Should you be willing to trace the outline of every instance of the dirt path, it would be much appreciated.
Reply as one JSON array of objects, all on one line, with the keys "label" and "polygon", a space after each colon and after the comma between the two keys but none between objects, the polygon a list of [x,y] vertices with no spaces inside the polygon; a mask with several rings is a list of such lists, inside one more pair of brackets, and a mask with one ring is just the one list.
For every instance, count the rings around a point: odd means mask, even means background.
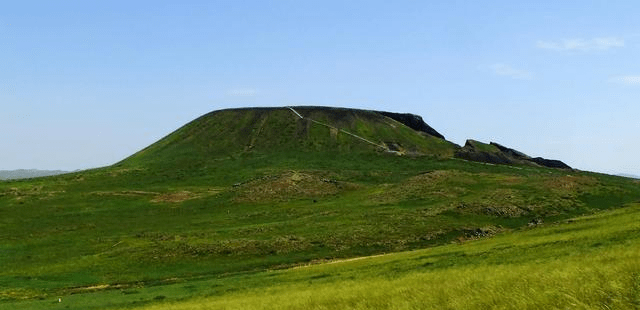
[{"label": "dirt path", "polygon": [[305,119],[320,125],[333,129],[351,136],[370,144],[383,149],[388,152],[397,153],[399,153],[395,151],[391,151],[387,146],[378,144],[357,135],[336,127],[320,122],[310,118],[306,118],[304,117],[291,107],[286,107],[289,109],[296,115],[301,119]]},{"label": "dirt path", "polygon": [[313,262],[308,263],[308,264],[296,266],[295,266],[290,269],[297,269],[304,268],[321,265],[335,264],[360,260],[371,258],[380,257],[385,256],[390,254],[383,253],[385,254],[380,254],[368,256],[357,257],[345,259],[338,259],[325,261],[325,260]]}]

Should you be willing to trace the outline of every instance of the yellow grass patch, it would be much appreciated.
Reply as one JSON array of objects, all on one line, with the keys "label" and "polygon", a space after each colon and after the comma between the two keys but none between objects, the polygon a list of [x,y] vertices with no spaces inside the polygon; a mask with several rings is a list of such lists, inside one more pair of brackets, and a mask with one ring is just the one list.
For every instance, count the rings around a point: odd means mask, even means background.
[{"label": "yellow grass patch", "polygon": [[267,176],[244,183],[236,186],[236,190],[237,194],[236,201],[241,202],[270,201],[284,201],[294,198],[321,197],[336,194],[344,190],[353,189],[357,187],[354,183],[340,182],[331,178],[311,173],[296,171],[290,171],[281,175]]},{"label": "yellow grass patch", "polygon": [[183,201],[200,197],[200,196],[191,192],[187,191],[180,191],[180,192],[161,194],[157,195],[154,199],[151,200],[151,202],[157,202],[155,203],[162,202],[177,203]]}]

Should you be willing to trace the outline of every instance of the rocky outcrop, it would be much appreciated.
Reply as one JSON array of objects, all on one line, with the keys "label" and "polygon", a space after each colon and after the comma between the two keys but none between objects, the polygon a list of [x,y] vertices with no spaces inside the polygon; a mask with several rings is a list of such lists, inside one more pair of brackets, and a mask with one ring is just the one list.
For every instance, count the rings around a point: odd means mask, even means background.
[{"label": "rocky outcrop", "polygon": [[514,149],[509,148],[501,145],[495,142],[490,142],[490,145],[492,145],[496,147],[502,152],[508,155],[518,159],[530,159],[530,157],[525,154]]},{"label": "rocky outcrop", "polygon": [[403,113],[383,112],[379,111],[378,113],[395,120],[417,131],[423,132],[432,136],[437,137],[441,139],[445,139],[445,137],[439,133],[434,129],[424,122],[421,116],[416,115],[408,113]]},{"label": "rocky outcrop", "polygon": [[561,161],[547,159],[540,157],[532,158],[525,154],[514,149],[509,148],[494,142],[487,144],[470,139],[466,141],[465,146],[454,153],[454,157],[467,160],[495,164],[518,165],[540,166],[559,169],[573,169]]},{"label": "rocky outcrop", "polygon": [[494,164],[514,164],[514,161],[505,154],[499,151],[499,149],[495,148],[481,142],[469,139],[465,143],[465,145],[454,154],[454,157],[458,158],[472,161],[489,163]]},{"label": "rocky outcrop", "polygon": [[535,157],[537,158],[532,158],[531,160],[539,165],[552,168],[565,169],[572,169],[572,168],[561,161],[559,160],[555,160],[547,159],[540,157]]}]

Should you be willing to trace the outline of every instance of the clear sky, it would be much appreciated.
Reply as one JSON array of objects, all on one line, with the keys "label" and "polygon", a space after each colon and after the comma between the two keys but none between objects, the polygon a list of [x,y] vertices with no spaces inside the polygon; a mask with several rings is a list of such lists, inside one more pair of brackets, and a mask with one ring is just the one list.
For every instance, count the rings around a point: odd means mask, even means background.
[{"label": "clear sky", "polygon": [[417,114],[451,141],[461,145],[469,138],[486,142],[494,141],[534,156],[559,159],[576,168],[609,173],[640,173],[640,2],[636,1],[339,1],[23,1],[3,1],[0,5],[0,170],[26,168],[75,170],[112,164],[145,147],[198,116],[222,108],[256,106],[317,105],[374,109]]}]

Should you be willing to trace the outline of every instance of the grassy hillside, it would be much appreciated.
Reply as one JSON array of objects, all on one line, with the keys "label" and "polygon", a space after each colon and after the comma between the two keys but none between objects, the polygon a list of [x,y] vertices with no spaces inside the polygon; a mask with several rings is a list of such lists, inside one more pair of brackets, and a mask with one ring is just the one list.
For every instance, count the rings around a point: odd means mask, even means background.
[{"label": "grassy hillside", "polygon": [[138,285],[108,290],[90,289],[72,295],[12,303],[0,303],[0,309],[165,309],[455,309],[640,309],[640,204],[631,204],[624,208],[567,220],[560,223],[522,229],[488,238],[468,240],[428,249],[335,261],[312,265],[301,265],[291,269],[243,273],[230,273],[214,278],[177,279],[155,286]]},{"label": "grassy hillside", "polygon": [[296,107],[295,111],[305,118],[301,118],[288,108],[269,108],[235,109],[215,111],[201,117],[119,164],[125,166],[163,164],[173,167],[184,162],[195,164],[211,163],[220,160],[251,154],[318,152],[330,152],[338,154],[350,154],[384,150],[374,145],[364,142],[352,135],[356,135],[381,146],[387,146],[405,152],[424,155],[451,157],[456,146],[448,141],[420,133],[392,119],[373,111],[356,110],[335,108],[318,108]]},{"label": "grassy hillside", "polygon": [[[217,280],[221,288],[208,290],[215,296],[202,296],[186,301],[169,301],[140,309],[387,309],[640,309],[640,205],[636,204],[623,209],[574,219],[558,224],[501,235],[488,239],[453,244],[429,249],[344,261],[283,271],[275,271],[233,277]],[[180,284],[175,284],[161,294],[179,291]],[[219,295],[215,294],[226,289],[228,293]],[[238,286],[235,281],[246,283]]]},{"label": "grassy hillside", "polygon": [[[260,271],[286,268],[305,263],[418,249],[488,237],[509,231],[567,220],[572,217],[618,207],[640,200],[640,184],[634,180],[591,173],[529,166],[497,166],[450,158],[456,146],[444,140],[419,133],[391,119],[369,111],[308,109],[298,109],[304,120],[287,109],[224,110],[205,115],[115,166],[47,178],[0,182],[0,266],[0,305],[11,307],[41,305],[61,297],[71,298],[97,291],[113,298],[142,290],[144,296],[173,283],[203,283],[237,275],[251,275]],[[195,285],[187,296],[205,294],[212,289]],[[105,308],[107,304],[92,307]]]}]

